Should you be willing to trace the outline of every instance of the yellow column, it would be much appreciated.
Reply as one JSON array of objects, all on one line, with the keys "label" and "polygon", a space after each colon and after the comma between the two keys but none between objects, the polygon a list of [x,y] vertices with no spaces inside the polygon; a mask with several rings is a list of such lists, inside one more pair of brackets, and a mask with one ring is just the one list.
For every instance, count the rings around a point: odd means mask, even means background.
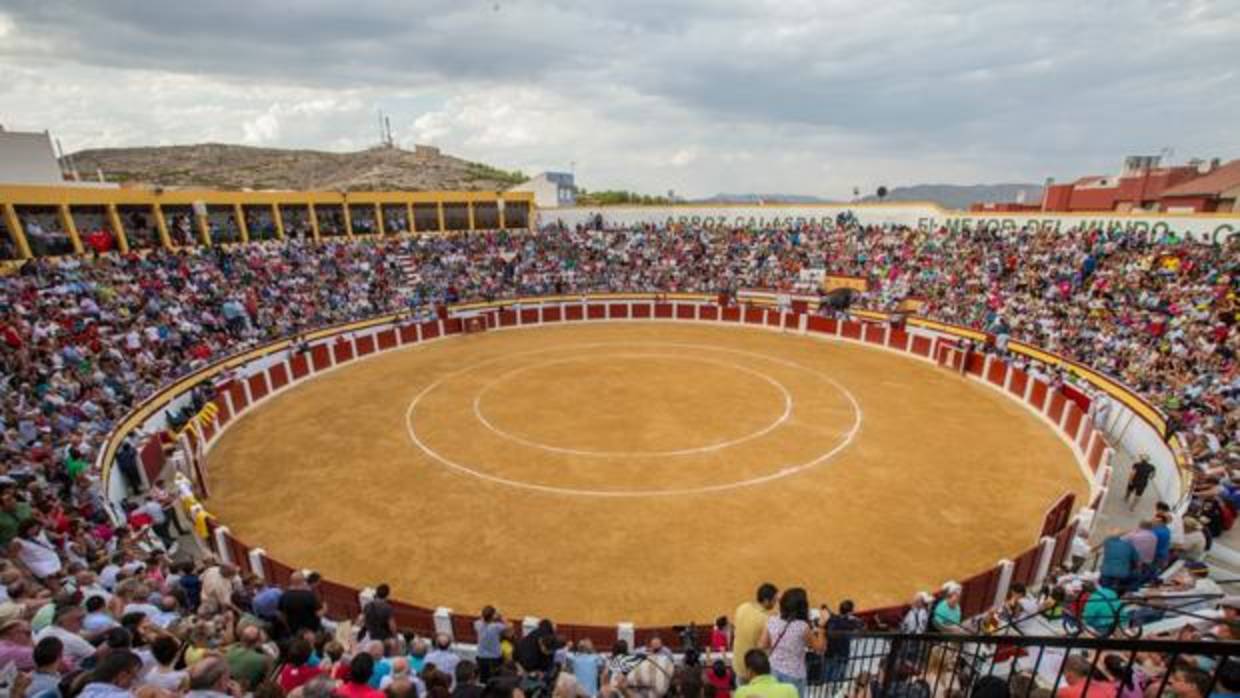
[{"label": "yellow column", "polygon": [[199,236],[201,244],[206,247],[212,246],[213,242],[211,239],[208,224],[207,215],[199,215],[196,211],[192,213]]},{"label": "yellow column", "polygon": [[315,206],[311,204],[308,206],[313,239],[316,243],[320,241],[320,233]]},{"label": "yellow column", "polygon": [[240,203],[234,203],[234,220],[243,242],[248,243],[249,239],[248,225],[244,213],[244,209]]},{"label": "yellow column", "polygon": [[438,219],[439,232],[443,234],[446,230],[444,212],[442,201],[436,202]]},{"label": "yellow column", "polygon": [[285,232],[282,217],[282,213],[278,203],[272,203],[271,206],[273,220],[277,236],[281,240],[285,239]]},{"label": "yellow column", "polygon": [[17,250],[19,259],[30,259],[32,254],[21,223],[17,215],[15,207],[11,204],[4,204],[3,213],[10,237]]},{"label": "yellow column", "polygon": [[500,230],[506,229],[506,221],[504,201],[501,197],[496,203],[498,216],[498,226]]},{"label": "yellow column", "polygon": [[106,207],[106,213],[110,227],[116,240],[118,251],[122,254],[127,254],[130,248],[122,222],[115,204],[108,204]]},{"label": "yellow column", "polygon": [[414,207],[411,201],[406,202],[407,217],[406,232],[412,233],[416,231],[416,224],[414,218]]},{"label": "yellow column", "polygon": [[352,238],[354,234],[353,231],[351,218],[350,207],[346,199],[342,205],[344,225],[347,237]]},{"label": "yellow column", "polygon": [[83,254],[84,249],[77,229],[69,208],[68,204],[61,204],[58,208],[58,212],[62,228],[69,235],[75,254]]},{"label": "yellow column", "polygon": [[161,205],[157,203],[153,205],[153,211],[161,243],[164,248],[169,250],[173,249],[172,243],[163,213]]},{"label": "yellow column", "polygon": [[475,223],[473,203],[472,201],[467,202],[467,209],[468,229],[472,232],[475,228]]},{"label": "yellow column", "polygon": [[386,223],[384,219],[382,205],[378,202],[374,203],[375,213],[375,218],[379,235],[386,235]]}]

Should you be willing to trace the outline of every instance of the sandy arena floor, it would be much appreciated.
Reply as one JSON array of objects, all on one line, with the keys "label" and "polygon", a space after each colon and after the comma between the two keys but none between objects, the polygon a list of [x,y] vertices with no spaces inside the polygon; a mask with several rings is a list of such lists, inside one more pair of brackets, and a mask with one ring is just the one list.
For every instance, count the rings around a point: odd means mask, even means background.
[{"label": "sandy arena floor", "polygon": [[233,426],[210,452],[211,509],[240,538],[285,562],[318,569],[329,578],[361,586],[389,581],[397,599],[473,613],[490,602],[512,617],[547,616],[561,622],[666,624],[708,620],[730,611],[762,581],[808,587],[814,604],[852,598],[863,608],[900,602],[917,590],[980,571],[1033,545],[1045,509],[1068,489],[1084,500],[1089,487],[1069,450],[1051,429],[1013,401],[945,370],[882,350],[755,329],[631,322],[527,329],[451,338],[367,359],[290,389]]}]

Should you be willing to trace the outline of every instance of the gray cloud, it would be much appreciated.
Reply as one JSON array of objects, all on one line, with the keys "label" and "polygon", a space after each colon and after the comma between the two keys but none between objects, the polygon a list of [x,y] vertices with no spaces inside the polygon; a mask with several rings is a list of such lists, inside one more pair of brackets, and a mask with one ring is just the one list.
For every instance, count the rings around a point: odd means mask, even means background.
[{"label": "gray cloud", "polygon": [[152,3],[135,0],[5,0],[0,15],[0,117],[62,132],[75,146],[210,139],[338,148],[362,146],[375,107],[390,111],[407,139],[431,139],[453,152],[509,167],[582,165],[581,175],[607,179],[593,184],[711,193],[714,188],[794,191],[842,195],[855,184],[1059,177],[1113,170],[1123,155],[1174,146],[1180,156],[1236,154],[1240,140],[1233,123],[1240,103],[1240,65],[1234,59],[1240,16],[1235,0],[1070,2],[797,0],[603,1],[557,0],[285,1]]}]

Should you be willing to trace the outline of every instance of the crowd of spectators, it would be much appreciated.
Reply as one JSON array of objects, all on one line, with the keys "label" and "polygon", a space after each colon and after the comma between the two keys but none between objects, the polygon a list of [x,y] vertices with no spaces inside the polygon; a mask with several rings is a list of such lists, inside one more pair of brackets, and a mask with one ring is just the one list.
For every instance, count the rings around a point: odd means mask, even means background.
[{"label": "crowd of spectators", "polygon": [[[929,316],[990,331],[1000,352],[1010,337],[1042,346],[1122,378],[1169,414],[1200,466],[1190,518],[1166,517],[1166,511],[1141,528],[1140,553],[1124,578],[1081,581],[1067,572],[1036,602],[1039,614],[1073,603],[1062,591],[1077,582],[1094,584],[1095,604],[1108,602],[1104,589],[1123,592],[1150,585],[1171,554],[1162,547],[1161,529],[1180,531],[1176,556],[1200,562],[1209,537],[1220,535],[1240,504],[1240,374],[1236,370],[1240,242],[1204,245],[1116,230],[921,230],[860,225],[846,218],[838,226],[740,230],[552,225],[534,234],[499,232],[280,243],[36,259],[0,279],[0,671],[9,685],[28,683],[26,695],[127,695],[140,687],[152,695],[255,689],[280,665],[275,685],[307,694],[509,697],[517,691],[655,696],[673,690],[675,676],[726,696],[739,676],[803,688],[806,650],[826,656],[823,671],[839,677],[847,646],[832,645],[829,623],[850,623],[851,607],[821,614],[821,628],[808,618],[808,599],[792,589],[742,610],[718,628],[735,651],[731,665],[710,654],[674,660],[660,642],[640,650],[613,646],[606,660],[587,644],[567,649],[555,639],[554,626],[517,637],[492,613],[475,658],[456,656],[449,638],[405,638],[382,611],[387,590],[377,589],[354,633],[323,618],[312,575],[296,575],[285,589],[269,586],[210,559],[192,560],[179,548],[172,498],[160,484],[145,489],[134,465],[133,444],[121,448],[118,464],[133,496],[115,521],[105,506],[94,460],[111,428],[139,400],[176,378],[236,351],[306,330],[390,312],[426,313],[444,302],[595,291],[730,293],[743,287],[809,291],[818,287],[814,271],[862,276],[870,282],[858,302],[872,308],[892,310],[911,297]],[[905,620],[904,630],[960,626],[958,596],[917,600]],[[562,665],[554,683],[542,686],[520,683]],[[1195,589],[1198,577],[1167,577],[1162,582]],[[740,629],[763,631],[745,645]]]}]

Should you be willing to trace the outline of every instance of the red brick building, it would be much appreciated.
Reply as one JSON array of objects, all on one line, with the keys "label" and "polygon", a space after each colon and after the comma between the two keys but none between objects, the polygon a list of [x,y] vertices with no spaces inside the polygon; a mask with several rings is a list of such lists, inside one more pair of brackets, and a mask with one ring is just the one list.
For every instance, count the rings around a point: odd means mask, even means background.
[{"label": "red brick building", "polygon": [[1217,159],[1207,165],[1193,163],[1177,166],[1160,166],[1158,157],[1141,156],[1127,158],[1122,173],[1112,176],[1088,176],[1066,184],[1049,184],[1045,189],[1041,205],[1007,203],[975,204],[969,208],[974,211],[1005,211],[1010,212],[1036,210],[1062,212],[1118,211],[1228,212],[1237,210],[1240,188],[1240,159],[1220,166]]},{"label": "red brick building", "polygon": [[1240,211],[1240,160],[1234,160],[1213,170],[1205,175],[1163,191],[1161,200],[1164,211],[1235,212]]}]

